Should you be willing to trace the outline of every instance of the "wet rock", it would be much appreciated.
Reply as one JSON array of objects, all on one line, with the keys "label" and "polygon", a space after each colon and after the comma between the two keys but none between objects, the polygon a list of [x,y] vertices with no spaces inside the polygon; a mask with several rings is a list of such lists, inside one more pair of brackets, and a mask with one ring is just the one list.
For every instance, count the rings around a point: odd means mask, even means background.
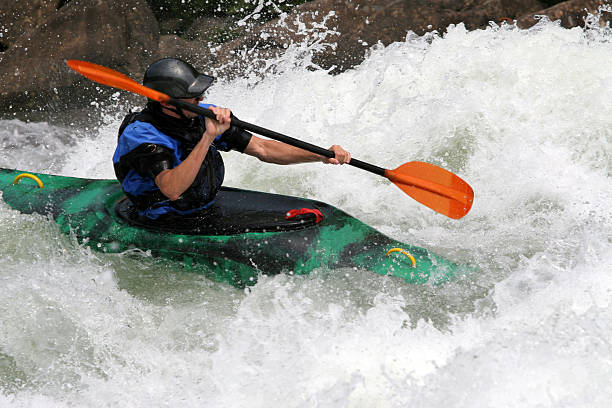
[{"label": "wet rock", "polygon": [[[560,20],[561,26],[568,28],[581,26],[585,27],[585,19],[587,16],[587,11],[594,15],[602,5],[611,5],[607,0],[570,0],[558,4],[544,10],[521,16],[517,21],[517,25],[522,28],[528,28],[536,24],[540,20],[535,16],[542,15],[547,16],[550,20],[555,21]],[[608,22],[612,21],[612,12],[607,12],[603,11],[599,20],[599,24],[603,26]]]},{"label": "wet rock", "polygon": [[[83,59],[118,69],[125,72],[139,71],[157,49],[159,39],[157,22],[144,0],[74,0],[67,2],[39,1],[26,2],[24,9],[21,2],[16,2],[3,13],[4,22],[0,25],[9,26],[5,50],[0,55],[0,111],[15,110],[35,110],[47,104],[55,104],[72,99],[63,93],[77,83],[87,83],[91,90],[90,83],[68,69],[65,64],[66,59]],[[62,6],[57,8],[49,3]]]},{"label": "wet rock", "polygon": [[1,31],[0,41],[3,45],[5,51],[14,46],[22,38],[29,35],[36,28],[44,24],[49,16],[54,14],[57,10],[58,2],[46,0],[25,0],[21,1],[4,1],[0,10],[0,33]]}]

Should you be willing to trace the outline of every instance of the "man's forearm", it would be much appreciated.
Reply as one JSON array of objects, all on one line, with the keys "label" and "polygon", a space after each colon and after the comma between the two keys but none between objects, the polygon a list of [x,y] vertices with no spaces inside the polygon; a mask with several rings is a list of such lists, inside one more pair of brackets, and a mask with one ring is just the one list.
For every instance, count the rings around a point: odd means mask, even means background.
[{"label": "man's forearm", "polygon": [[164,195],[173,201],[178,199],[193,183],[205,158],[211,143],[214,138],[209,136],[205,133],[201,140],[183,162],[181,162],[176,168],[165,170],[158,175],[155,179],[156,184]]},{"label": "man's forearm", "polygon": [[254,146],[248,146],[245,152],[254,156],[265,162],[284,165],[289,164],[306,163],[320,161],[324,158],[319,155],[278,141],[263,139],[253,139]]}]

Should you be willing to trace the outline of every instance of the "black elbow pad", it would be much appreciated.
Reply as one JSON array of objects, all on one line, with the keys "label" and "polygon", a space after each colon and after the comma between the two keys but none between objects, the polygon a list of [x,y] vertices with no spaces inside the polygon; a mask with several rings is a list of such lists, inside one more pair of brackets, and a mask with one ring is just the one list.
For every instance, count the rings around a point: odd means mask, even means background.
[{"label": "black elbow pad", "polygon": [[139,146],[126,155],[127,156],[132,168],[140,175],[144,177],[148,177],[155,179],[158,174],[167,169],[173,168],[174,160],[173,150],[160,145],[146,143]]}]

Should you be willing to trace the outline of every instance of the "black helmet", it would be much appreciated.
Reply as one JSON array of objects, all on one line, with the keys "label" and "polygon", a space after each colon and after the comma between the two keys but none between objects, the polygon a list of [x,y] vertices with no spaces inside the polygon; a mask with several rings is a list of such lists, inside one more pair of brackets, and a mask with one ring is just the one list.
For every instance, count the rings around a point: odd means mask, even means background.
[{"label": "black helmet", "polygon": [[204,92],[213,82],[215,78],[207,75],[201,74],[187,62],[176,58],[163,58],[151,64],[147,69],[144,75],[143,85],[166,94],[173,98],[192,98],[201,96]]}]

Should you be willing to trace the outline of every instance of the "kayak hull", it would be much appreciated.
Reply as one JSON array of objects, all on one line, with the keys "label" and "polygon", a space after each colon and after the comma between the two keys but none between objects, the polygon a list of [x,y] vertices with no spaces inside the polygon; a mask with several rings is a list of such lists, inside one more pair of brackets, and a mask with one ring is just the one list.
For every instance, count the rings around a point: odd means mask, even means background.
[{"label": "kayak hull", "polygon": [[[27,177],[14,184],[15,178],[24,173],[18,170],[0,169],[0,186],[3,201],[14,209],[26,214],[35,213],[52,216],[64,233],[73,234],[79,242],[101,252],[119,253],[136,248],[149,252],[154,256],[176,261],[185,269],[204,274],[214,280],[240,287],[256,284],[259,274],[270,275],[284,273],[300,275],[307,274],[316,269],[330,269],[347,268],[366,269],[378,274],[396,276],[412,284],[440,284],[462,273],[464,268],[421,248],[394,240],[335,207],[318,201],[259,192],[222,187],[221,213],[236,206],[232,219],[241,219],[235,214],[246,214],[241,218],[248,219],[248,203],[272,208],[273,216],[278,217],[295,208],[317,209],[324,215],[321,222],[304,222],[304,226],[296,226],[286,229],[276,227],[254,231],[250,228],[228,230],[230,234],[218,229],[208,234],[169,233],[130,224],[116,210],[117,204],[126,198],[117,180],[86,179],[29,172],[42,182],[42,188]],[[387,251],[399,248],[388,256]]]}]

